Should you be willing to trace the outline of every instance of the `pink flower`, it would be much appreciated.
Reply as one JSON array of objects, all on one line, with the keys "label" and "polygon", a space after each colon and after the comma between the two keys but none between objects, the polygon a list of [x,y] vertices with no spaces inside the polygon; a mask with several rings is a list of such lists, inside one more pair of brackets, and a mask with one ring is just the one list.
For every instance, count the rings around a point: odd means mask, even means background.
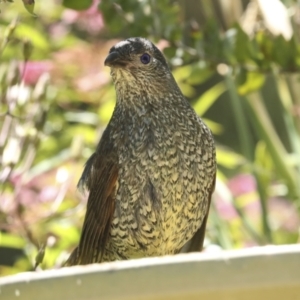
[{"label": "pink flower", "polygon": [[219,195],[218,194],[215,200],[215,205],[218,212],[221,217],[225,220],[229,221],[237,218],[238,216],[238,215],[235,209],[232,204],[225,200]]},{"label": "pink flower", "polygon": [[91,34],[97,34],[103,28],[104,24],[102,16],[98,9],[98,6],[100,2],[100,0],[94,0],[92,5],[91,6],[91,7],[84,11],[77,11],[69,9],[65,10],[62,17],[65,22],[69,24],[73,24],[76,23],[80,28],[85,30],[89,32]]},{"label": "pink flower", "polygon": [[35,85],[39,78],[43,73],[47,73],[51,71],[53,66],[51,62],[47,61],[29,61],[25,64],[26,63],[21,63],[20,66],[20,72],[24,81],[25,85]]},{"label": "pink flower", "polygon": [[238,196],[256,191],[256,184],[255,180],[253,176],[249,174],[241,174],[229,180],[228,184],[227,184],[229,189],[230,189],[234,197],[238,197]]}]

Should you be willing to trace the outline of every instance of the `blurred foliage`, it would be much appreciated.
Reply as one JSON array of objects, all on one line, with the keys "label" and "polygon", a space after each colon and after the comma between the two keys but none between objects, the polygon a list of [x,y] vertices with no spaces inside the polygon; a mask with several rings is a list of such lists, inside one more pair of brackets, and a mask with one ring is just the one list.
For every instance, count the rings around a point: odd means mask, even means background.
[{"label": "blurred foliage", "polygon": [[[82,195],[75,189],[84,163],[94,150],[103,130],[111,115],[115,102],[115,94],[109,78],[109,71],[102,65],[108,50],[117,40],[133,36],[144,36],[154,41],[164,52],[183,93],[213,131],[217,143],[218,179],[207,230],[206,251],[216,247],[227,249],[269,244],[299,243],[300,211],[300,20],[299,2],[293,0],[279,1],[247,0],[219,1],[191,0],[174,1],[166,0],[121,1],[63,0],[59,5],[41,0],[33,6],[33,1],[1,1],[0,40],[0,264],[0,276],[33,269],[59,267],[78,242],[86,204],[86,195]],[[22,4],[31,5],[28,13]]]}]

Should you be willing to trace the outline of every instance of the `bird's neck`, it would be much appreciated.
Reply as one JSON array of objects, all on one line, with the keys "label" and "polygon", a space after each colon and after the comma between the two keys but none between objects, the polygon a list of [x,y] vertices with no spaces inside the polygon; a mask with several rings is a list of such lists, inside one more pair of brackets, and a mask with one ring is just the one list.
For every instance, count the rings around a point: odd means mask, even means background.
[{"label": "bird's neck", "polygon": [[169,93],[165,92],[166,93],[154,93],[146,89],[142,89],[138,91],[137,90],[133,91],[133,90],[123,93],[117,92],[117,104],[115,104],[124,110],[132,113],[136,113],[140,114],[142,112],[152,110],[150,111],[159,113],[163,109],[170,108],[175,105],[177,106],[178,102],[182,102],[182,97],[178,97],[173,91]]}]

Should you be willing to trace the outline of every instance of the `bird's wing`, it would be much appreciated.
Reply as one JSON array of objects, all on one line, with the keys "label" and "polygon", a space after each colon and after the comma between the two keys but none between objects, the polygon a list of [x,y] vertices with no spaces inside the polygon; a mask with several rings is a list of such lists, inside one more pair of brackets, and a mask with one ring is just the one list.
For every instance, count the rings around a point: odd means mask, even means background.
[{"label": "bird's wing", "polygon": [[202,251],[203,247],[204,239],[205,237],[206,225],[209,213],[212,195],[214,191],[215,187],[216,175],[215,173],[214,179],[209,192],[209,197],[208,201],[207,212],[205,216],[199,229],[198,229],[193,237],[190,241],[187,249],[186,250],[187,252],[191,252]]},{"label": "bird's wing", "polygon": [[89,191],[88,203],[79,245],[73,252],[65,265],[87,264],[101,261],[102,256],[108,240],[110,228],[114,212],[115,202],[115,193],[118,174],[117,161],[116,153],[110,140],[109,127],[107,127],[97,148],[97,150],[89,159],[86,164],[85,168],[78,185],[80,187],[87,188]]}]

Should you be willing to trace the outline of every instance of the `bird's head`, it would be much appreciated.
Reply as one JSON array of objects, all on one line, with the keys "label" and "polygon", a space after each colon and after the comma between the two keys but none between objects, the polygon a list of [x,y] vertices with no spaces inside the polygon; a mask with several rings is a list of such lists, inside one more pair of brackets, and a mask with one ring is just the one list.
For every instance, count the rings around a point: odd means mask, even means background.
[{"label": "bird's head", "polygon": [[152,43],[146,39],[142,38],[130,38],[116,44],[116,45],[111,48],[104,64],[111,68],[111,74],[118,93],[129,89],[132,91],[139,89],[146,91],[155,89],[165,87],[163,88],[168,88],[175,83],[175,82],[164,57],[160,50]]}]

